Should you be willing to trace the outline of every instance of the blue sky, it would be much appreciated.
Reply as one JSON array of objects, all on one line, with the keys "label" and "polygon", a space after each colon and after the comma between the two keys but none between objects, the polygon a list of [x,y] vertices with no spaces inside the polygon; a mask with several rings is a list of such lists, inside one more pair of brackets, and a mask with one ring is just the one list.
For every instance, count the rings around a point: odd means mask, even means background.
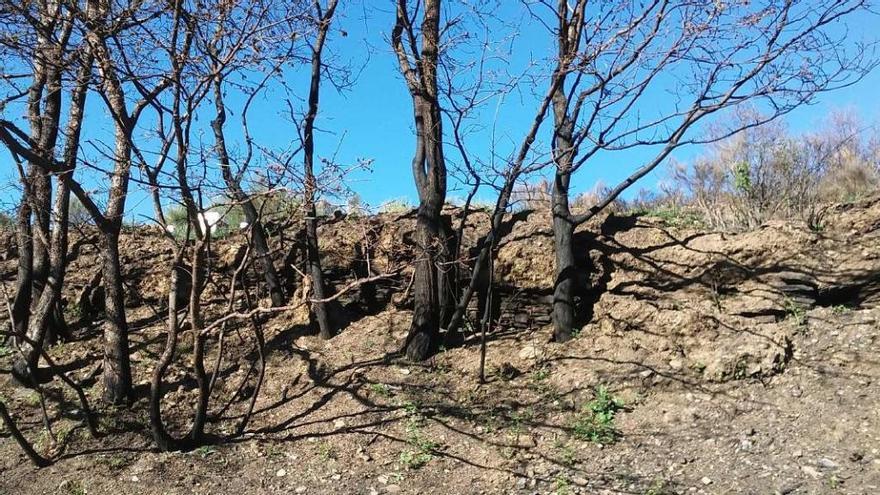
[{"label": "blue sky", "polygon": [[[335,51],[357,63],[370,58],[354,87],[342,94],[325,87],[319,121],[323,128],[334,130],[319,136],[319,153],[327,155],[339,150],[337,159],[350,163],[358,158],[374,159],[371,173],[356,173],[350,184],[368,204],[375,206],[390,199],[404,197],[413,202],[417,198],[410,171],[410,161],[414,150],[410,99],[387,41],[393,19],[391,11],[376,8],[368,12],[349,12],[339,25],[348,32],[348,37],[332,39]],[[876,70],[855,86],[818,96],[814,104],[800,108],[785,118],[793,132],[805,132],[819,126],[834,109],[852,109],[867,122],[876,122],[880,113],[880,98],[876,97],[880,82],[880,72]],[[487,106],[486,115],[490,120],[497,109],[499,114],[496,136],[500,143],[519,143],[537,108],[537,102],[527,93],[508,95],[499,111],[495,101]],[[573,179],[575,192],[591,190],[598,181],[611,185],[623,179],[652,154],[650,150],[625,153],[624,164],[616,157],[603,157],[601,162],[582,169]],[[548,45],[546,33],[541,27],[529,24],[517,2],[503,2],[501,14],[511,20],[525,19],[511,65],[522,66],[530,59],[546,56]],[[850,23],[848,40],[876,38],[877,17],[862,16]],[[655,187],[665,172],[662,167],[633,189]],[[703,151],[695,146],[679,150],[673,155],[676,159],[687,160]],[[467,193],[462,186],[451,183],[448,197],[462,197]],[[474,154],[485,153],[486,141],[481,147],[478,141],[472,148]],[[457,153],[447,146],[447,158],[458,159]],[[485,199],[492,198],[489,190],[480,194]]]},{"label": "blue sky", "polygon": [[[355,85],[341,93],[325,83],[318,121],[317,153],[319,157],[332,157],[340,164],[354,164],[360,159],[372,160],[371,171],[357,171],[348,177],[348,185],[369,205],[375,207],[389,200],[403,198],[413,203],[417,199],[409,165],[414,145],[410,99],[388,42],[394,13],[381,2],[354,3],[339,20],[329,42],[335,60],[360,70]],[[469,139],[470,151],[476,156],[488,157],[491,134],[497,141],[499,155],[507,155],[519,143],[535,112],[537,101],[528,88],[508,94],[502,101],[490,100],[480,115],[485,125]],[[880,82],[880,71],[875,71],[855,86],[819,96],[814,104],[799,109],[786,117],[792,131],[801,132],[815,128],[836,108],[852,108],[867,122],[876,122],[880,113],[880,98],[876,97]],[[273,90],[257,100],[251,112],[251,134],[264,146],[281,149],[290,147],[296,131],[286,119],[286,106],[280,102],[280,92]],[[509,68],[513,71],[526,66],[528,61],[547,56],[550,40],[542,27],[528,20],[519,2],[501,2],[498,17],[519,26],[520,35],[510,47]],[[573,179],[574,193],[591,190],[598,181],[611,186],[625,177],[652,155],[651,150],[604,155],[580,171]],[[109,134],[111,126],[102,103],[93,95],[87,111],[87,136],[98,138]],[[141,219],[152,212],[145,190],[133,183],[128,203],[130,219]],[[847,40],[876,38],[877,17],[862,16],[851,21]],[[304,70],[288,71],[288,84],[300,98],[308,91]],[[242,99],[230,96],[231,115],[229,121],[229,134],[236,136],[237,111]],[[664,174],[662,166],[632,190],[654,187]],[[0,202],[5,209],[14,203],[15,191],[2,186]],[[685,161],[702,152],[698,147],[680,149],[673,157]],[[453,180],[447,193],[450,198],[466,196],[466,191]],[[0,179],[5,184],[16,179],[13,168],[4,166]],[[86,182],[100,190],[101,177],[87,175]],[[458,160],[457,152],[448,146],[447,159]],[[486,189],[478,195],[484,200],[492,199],[492,192]],[[88,151],[95,157],[95,148]]]}]

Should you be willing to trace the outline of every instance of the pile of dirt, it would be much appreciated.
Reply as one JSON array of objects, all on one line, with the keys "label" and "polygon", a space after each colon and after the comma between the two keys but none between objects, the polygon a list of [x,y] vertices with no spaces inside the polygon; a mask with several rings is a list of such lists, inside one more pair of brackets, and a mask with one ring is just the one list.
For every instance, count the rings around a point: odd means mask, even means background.
[{"label": "pile of dirt", "polygon": [[[74,405],[59,383],[46,385],[52,419],[65,438],[54,466],[41,471],[29,466],[8,434],[0,433],[0,493],[318,493],[653,493],[879,493],[880,481],[880,364],[874,356],[880,333],[880,254],[880,199],[830,208],[821,232],[785,223],[770,223],[751,233],[727,234],[675,227],[651,216],[604,218],[576,232],[577,256],[594,289],[580,295],[593,314],[571,343],[553,344],[547,314],[534,315],[552,301],[553,239],[546,214],[525,211],[511,218],[498,254],[496,281],[504,287],[506,319],[489,336],[485,384],[478,381],[480,353],[476,334],[460,347],[444,350],[424,364],[405,363],[397,354],[412,315],[403,296],[410,276],[406,269],[383,286],[382,307],[360,314],[333,340],[321,341],[299,312],[273,316],[261,327],[267,340],[267,372],[246,434],[186,453],[157,453],[147,428],[145,388],[164,341],[163,301],[172,249],[155,231],[140,230],[123,234],[134,371],[140,397],[128,410],[99,409],[103,439],[92,440],[83,433]],[[409,264],[414,216],[403,214],[329,221],[320,230],[333,285],[343,287],[363,268],[351,265],[354,252],[377,274]],[[212,402],[209,432],[221,436],[234,433],[253,395],[256,355],[251,327],[243,325],[226,329],[226,349]],[[83,379],[95,404],[101,385],[91,377],[102,356],[99,320],[77,332],[78,340],[52,348],[51,355],[77,379]],[[0,393],[29,438],[48,451],[35,395],[8,382],[10,354],[0,357]],[[164,413],[174,432],[185,432],[192,411],[194,388],[185,353],[169,372]],[[224,279],[233,268],[243,239],[233,237],[213,243],[217,285],[209,285],[208,316],[223,314]],[[597,437],[592,411],[598,389],[605,388],[622,404],[604,434]],[[68,299],[97,266],[96,249],[86,244],[72,264]],[[488,223],[482,212],[466,225],[465,252],[475,246]],[[10,292],[15,260],[1,264]],[[210,341],[209,364],[216,356],[216,335]],[[277,246],[279,266],[290,244]]]}]

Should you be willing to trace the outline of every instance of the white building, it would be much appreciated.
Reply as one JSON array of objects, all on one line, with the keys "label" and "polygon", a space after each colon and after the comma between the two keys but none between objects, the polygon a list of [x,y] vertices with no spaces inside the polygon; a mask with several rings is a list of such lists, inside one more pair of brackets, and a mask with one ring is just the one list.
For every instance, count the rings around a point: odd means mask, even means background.
[{"label": "white building", "polygon": [[202,231],[206,231],[206,226],[210,228],[210,233],[215,234],[218,228],[222,226],[221,217],[221,213],[214,211],[206,211],[208,212],[199,213],[198,215],[199,225]]}]

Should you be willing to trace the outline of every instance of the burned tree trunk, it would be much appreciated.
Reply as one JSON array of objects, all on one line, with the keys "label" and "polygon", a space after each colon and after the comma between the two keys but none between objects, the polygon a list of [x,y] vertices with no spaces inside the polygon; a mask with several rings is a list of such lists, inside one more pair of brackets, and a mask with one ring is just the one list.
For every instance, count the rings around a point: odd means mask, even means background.
[{"label": "burned tree trunk", "polygon": [[53,323],[57,316],[55,311],[61,299],[61,293],[66,265],[68,205],[70,192],[65,180],[58,180],[56,201],[53,211],[53,216],[56,224],[51,237],[51,244],[49,264],[50,268],[46,278],[46,284],[33,307],[33,311],[28,324],[25,341],[21,343],[22,359],[14,362],[14,375],[26,385],[30,380],[22,380],[37,371],[43,343]]},{"label": "burned tree trunk", "polygon": [[569,218],[568,191],[569,175],[556,174],[552,197],[553,207],[553,224],[555,259],[555,273],[553,303],[554,340],[558,342],[565,342],[571,339],[575,322],[575,311],[576,273],[577,269],[573,249],[573,242],[574,226]]},{"label": "burned tree trunk", "polygon": [[250,230],[251,238],[260,270],[266,283],[273,306],[280,306],[284,304],[285,298],[283,288],[272,261],[265,230],[260,217],[252,199],[247,195],[241,186],[241,180],[232,172],[230,158],[226,144],[224,129],[226,114],[222,91],[223,80],[220,70],[213,82],[216,117],[211,123],[215,138],[216,150],[220,164],[222,176],[231,196],[242,208]]},{"label": "burned tree trunk", "polygon": [[[443,231],[441,213],[446,194],[447,175],[443,152],[443,137],[441,111],[438,99],[437,72],[440,38],[440,0],[425,0],[423,7],[423,18],[420,31],[422,46],[418,53],[409,53],[415,50],[416,31],[410,22],[411,16],[406,0],[398,0],[395,25],[392,34],[392,43],[413,101],[413,114],[416,133],[416,147],[412,168],[419,196],[419,205],[415,236],[417,255],[413,285],[413,320],[406,340],[405,351],[408,358],[415,361],[424,360],[437,348],[439,341],[440,318],[450,318],[452,313],[441,308],[450,308],[454,297],[441,282],[437,267],[445,267],[448,261],[447,242],[440,235]],[[403,43],[404,33],[413,42]],[[416,64],[410,63],[411,59],[419,60]]]},{"label": "burned tree trunk", "polygon": [[124,292],[118,245],[119,229],[111,228],[101,233],[100,243],[101,251],[102,275],[105,294],[104,362],[103,377],[104,391],[103,398],[107,403],[118,404],[126,402],[131,394],[132,378],[129,357],[128,330],[124,302]]},{"label": "burned tree trunk", "polygon": [[414,268],[413,291],[413,317],[406,343],[406,354],[409,359],[416,361],[425,359],[436,350],[439,338],[439,327],[440,309],[438,275],[436,263],[439,259],[438,240],[439,236],[440,210],[429,197],[429,201],[422,201],[419,208],[415,234],[415,239],[418,255]]},{"label": "burned tree trunk", "polygon": [[[32,232],[30,221],[31,210],[27,197],[28,191],[26,186],[17,213],[16,238],[18,253],[18,268],[15,294],[12,309],[13,326],[12,330],[16,336],[24,335],[27,329],[30,315],[30,304],[32,296],[33,250],[31,239]],[[23,339],[16,339],[19,343]]]},{"label": "burned tree trunk", "polygon": [[[116,21],[111,22],[111,5],[97,3],[93,10],[87,13],[90,17],[85,37],[101,81],[100,91],[113,119],[115,148],[106,209],[102,212],[91,198],[77,182],[71,180],[71,189],[93,218],[99,230],[102,276],[105,296],[104,355],[103,382],[105,387],[103,398],[107,403],[120,404],[127,402],[131,395],[132,376],[129,358],[128,335],[125,307],[125,295],[120,262],[119,243],[128,192],[133,150],[132,136],[142,111],[155,100],[171,81],[165,77],[150,90],[141,87],[142,98],[130,106],[122,81],[134,78],[125,72],[125,60],[119,67],[107,41],[115,35]],[[134,15],[134,11],[126,11],[124,15]]]},{"label": "burned tree trunk", "polygon": [[317,217],[315,205],[317,188],[317,183],[314,171],[314,123],[318,112],[322,71],[322,53],[337,4],[337,0],[329,0],[326,11],[322,11],[319,1],[315,3],[318,25],[316,40],[312,49],[310,84],[308,107],[303,124],[304,177],[305,184],[304,195],[306,249],[308,272],[312,279],[313,296],[316,301],[312,305],[312,312],[322,338],[327,339],[332,338],[335,332],[328,310],[328,304],[322,301],[328,296],[320,257],[317,226]]},{"label": "burned tree trunk", "polygon": [[568,104],[563,85],[558,85],[552,97],[555,128],[553,144],[553,159],[556,165],[551,202],[556,267],[555,272],[553,306],[554,340],[558,342],[564,342],[571,339],[575,319],[574,304],[576,277],[576,267],[573,246],[574,225],[569,204],[569,194],[572,165],[572,158],[576,152],[573,137],[573,125],[568,113]]},{"label": "burned tree trunk", "polygon": [[[61,293],[66,267],[69,201],[70,196],[69,177],[75,167],[85,100],[91,71],[91,58],[85,55],[77,73],[76,85],[72,89],[65,144],[60,170],[55,167],[55,148],[58,140],[61,108],[61,81],[63,68],[60,63],[70,28],[70,23],[63,23],[59,42],[49,45],[43,40],[38,46],[38,62],[30,91],[29,112],[32,140],[38,160],[30,160],[19,217],[18,233],[20,250],[19,271],[19,284],[13,309],[18,334],[26,337],[20,342],[21,358],[14,363],[13,372],[17,379],[26,384],[33,383],[43,345],[67,333],[61,309]],[[53,176],[57,177],[55,205],[50,208]],[[39,101],[42,90],[46,90],[45,102],[41,109]],[[45,12],[43,16],[51,18],[58,16],[59,12]],[[34,226],[30,226],[29,213],[35,216]]]},{"label": "burned tree trunk", "polygon": [[[551,91],[552,111],[554,119],[554,130],[552,146],[552,156],[555,167],[555,172],[551,202],[551,208],[556,265],[555,272],[553,306],[554,340],[558,342],[565,342],[571,339],[575,322],[576,265],[573,249],[573,238],[576,224],[573,220],[569,203],[570,181],[574,166],[574,159],[578,151],[574,136],[575,124],[570,113],[569,96],[566,92],[567,65],[574,59],[578,49],[583,28],[581,24],[584,14],[586,2],[579,1],[570,15],[560,9],[559,26],[557,41],[559,53],[559,64],[557,70],[559,81],[555,83]],[[565,8],[565,3],[560,0],[559,9]]]}]

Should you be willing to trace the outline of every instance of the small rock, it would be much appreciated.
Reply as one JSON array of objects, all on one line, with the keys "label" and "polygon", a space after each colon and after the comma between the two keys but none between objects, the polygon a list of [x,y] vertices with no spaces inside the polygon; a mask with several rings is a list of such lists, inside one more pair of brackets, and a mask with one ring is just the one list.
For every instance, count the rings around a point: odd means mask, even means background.
[{"label": "small rock", "polygon": [[826,469],[835,469],[839,467],[837,463],[827,458],[821,458],[817,461],[817,465],[821,468]]},{"label": "small rock", "polygon": [[304,486],[299,486],[295,489],[295,493],[303,493],[305,492],[307,488]]},{"label": "small rock", "polygon": [[347,425],[343,419],[336,419],[338,420],[334,421],[334,427],[338,429],[343,428]]},{"label": "small rock", "polygon": [[381,484],[387,484],[389,480],[389,478],[388,476],[383,474],[378,476],[377,479]]},{"label": "small rock", "polygon": [[399,371],[400,374],[405,375],[409,375],[411,372],[412,371],[406,368],[400,368]]},{"label": "small rock", "polygon": [[398,485],[387,485],[384,490],[388,493],[392,493],[392,494],[401,492],[401,487]]},{"label": "small rock", "polygon": [[526,360],[539,358],[541,356],[541,352],[535,346],[531,345],[527,345],[521,349],[518,355],[520,359]]},{"label": "small rock", "polygon": [[700,479],[702,484],[707,486],[712,484],[713,482],[714,481],[707,477],[704,477]]},{"label": "small rock", "polygon": [[332,475],[331,478],[332,479],[335,481],[337,481],[341,479],[341,475],[337,473],[337,474]]},{"label": "small rock", "polygon": [[774,495],[788,495],[794,492],[801,486],[801,482],[792,484],[785,485],[780,488],[774,492]]},{"label": "small rock", "polygon": [[582,477],[581,477],[576,476],[571,479],[572,483],[573,483],[578,486],[585,486],[588,484],[588,480]]},{"label": "small rock", "polygon": [[679,359],[673,359],[668,362],[670,363],[669,364],[670,368],[676,371],[681,370],[683,367],[683,362]]},{"label": "small rock", "polygon": [[286,476],[287,473],[285,469],[284,468],[280,468],[275,472],[276,477],[282,477]]},{"label": "small rock", "polygon": [[806,474],[814,478],[819,478],[822,476],[820,472],[814,468],[810,466],[802,466],[802,471]]},{"label": "small rock", "polygon": [[138,476],[135,475],[131,477],[131,481],[134,482],[138,482],[140,481]]}]

